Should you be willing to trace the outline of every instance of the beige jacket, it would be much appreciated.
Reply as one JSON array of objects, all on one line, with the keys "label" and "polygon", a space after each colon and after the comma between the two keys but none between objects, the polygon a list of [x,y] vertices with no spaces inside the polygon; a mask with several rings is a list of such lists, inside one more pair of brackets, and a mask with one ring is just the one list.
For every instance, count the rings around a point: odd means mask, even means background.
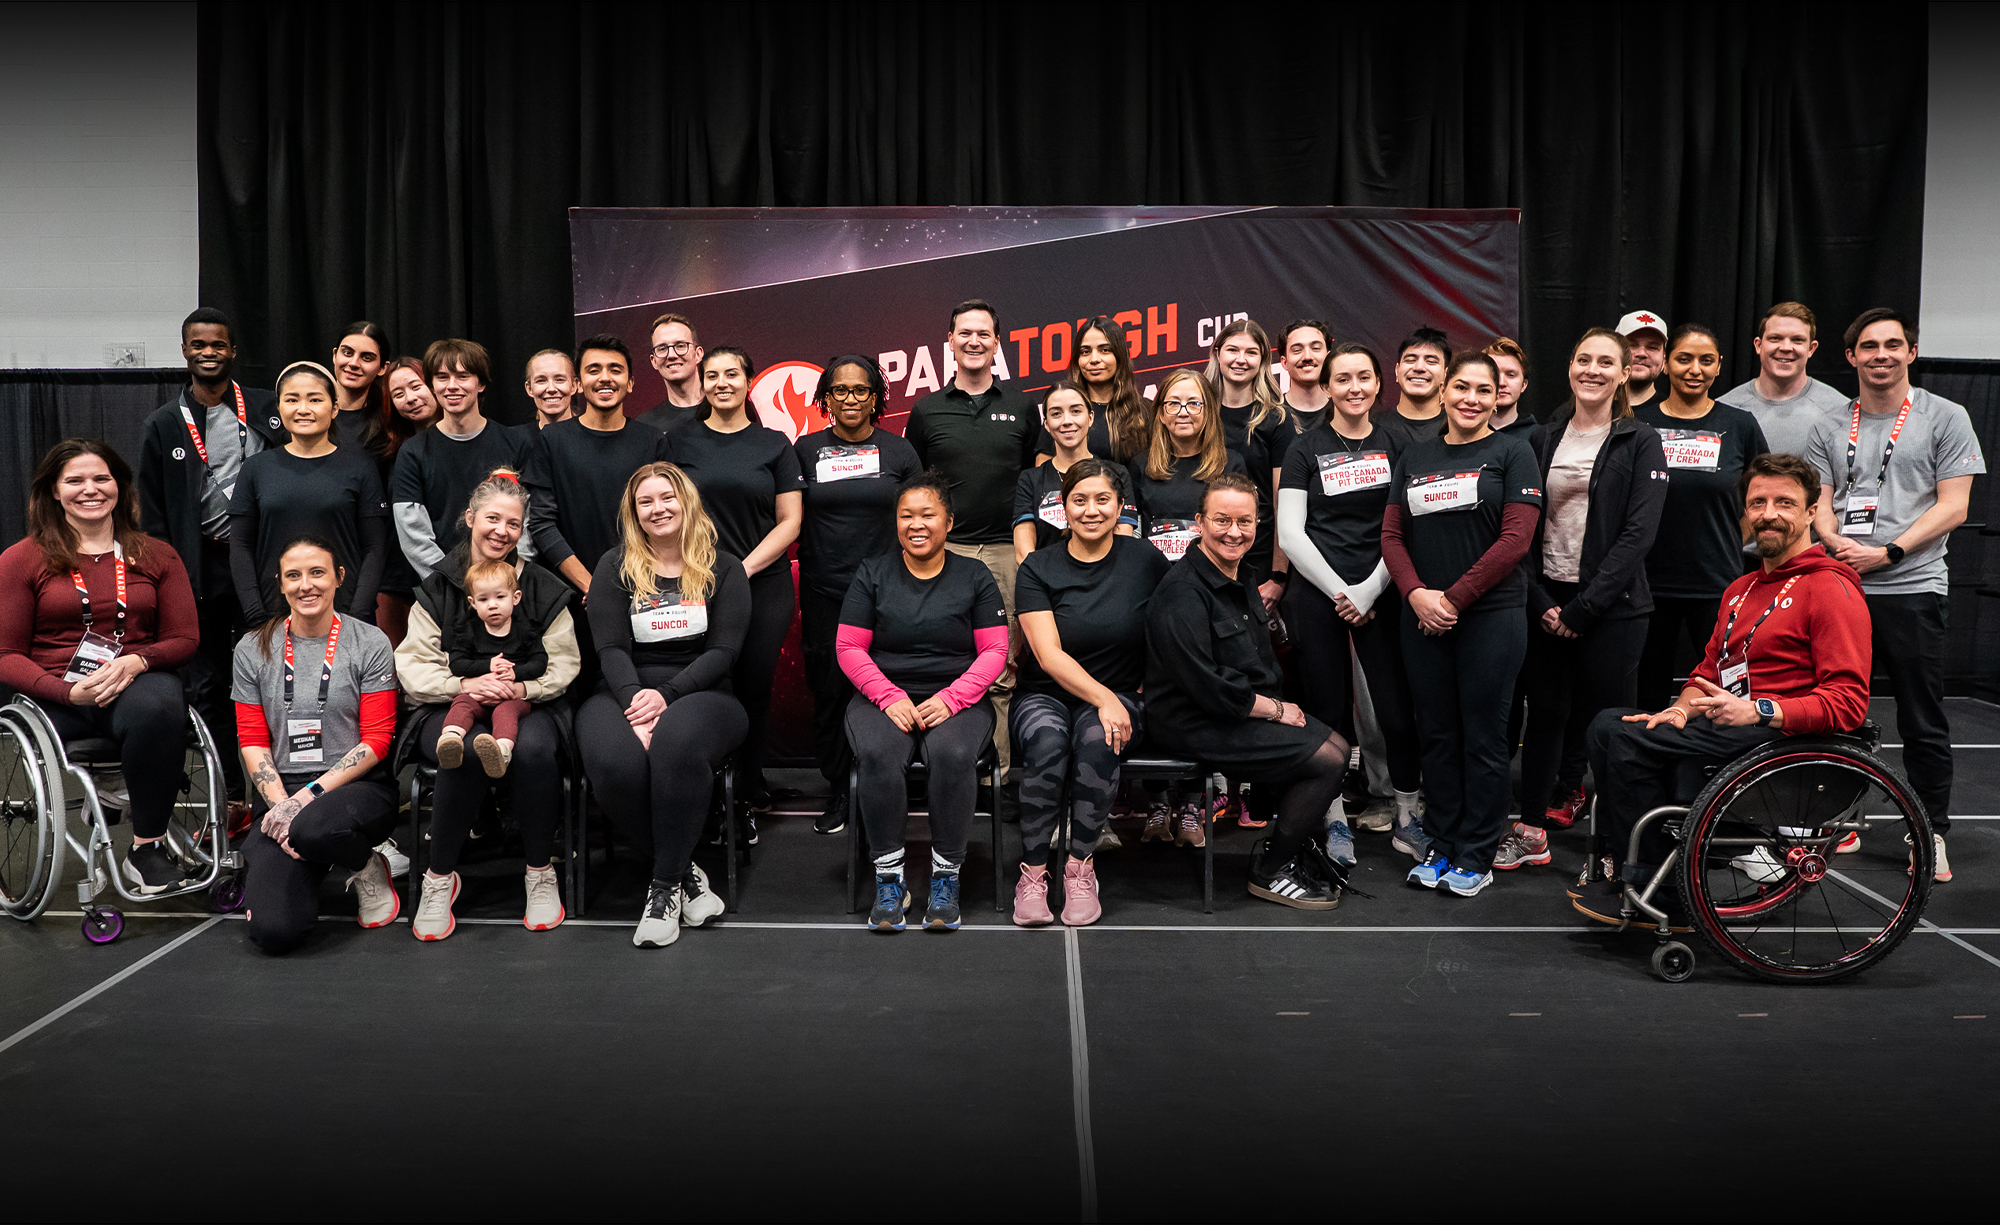
[{"label": "beige jacket", "polygon": [[[441,629],[420,602],[411,606],[407,635],[394,652],[399,683],[411,702],[420,705],[448,704],[462,689],[462,679],[451,672],[449,655],[441,646]],[[560,696],[579,675],[581,661],[571,613],[561,610],[541,640],[549,661],[541,677],[523,682],[529,702],[545,702]]]}]

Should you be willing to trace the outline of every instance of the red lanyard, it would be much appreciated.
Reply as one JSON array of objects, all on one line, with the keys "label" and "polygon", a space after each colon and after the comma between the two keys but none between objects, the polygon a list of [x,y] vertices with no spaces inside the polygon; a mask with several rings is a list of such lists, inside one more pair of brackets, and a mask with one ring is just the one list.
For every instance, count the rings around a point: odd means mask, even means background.
[{"label": "red lanyard", "polygon": [[[114,558],[116,608],[114,640],[121,642],[125,635],[128,606],[126,567],[122,557],[122,550],[114,547]],[[72,569],[71,577],[82,603],[82,623],[86,634],[92,629],[93,617],[90,596],[80,569]]]},{"label": "red lanyard", "polygon": [[[181,406],[181,412],[197,453],[204,465],[210,461],[200,430],[184,397]],[[231,388],[233,392],[239,429],[239,452],[247,442],[247,417],[245,397],[240,387],[232,381]]]},{"label": "red lanyard", "polygon": [[[329,632],[318,691],[319,707],[324,711],[328,696],[333,672],[331,665],[336,650],[340,627],[340,619],[336,613]],[[284,702],[288,712],[293,703],[295,658],[290,616],[286,621],[284,656]]]},{"label": "red lanyard", "polygon": [[[1751,642],[1758,629],[1777,607],[1801,576],[1793,575],[1781,588],[1770,604],[1749,629],[1741,645],[1739,658],[1747,664]],[[1720,648],[1718,666],[1729,657],[1728,641],[1740,612],[1742,602],[1740,598],[1731,611],[1725,630],[1724,640]]]},{"label": "red lanyard", "polygon": [[[1875,483],[1878,490],[1886,477],[1887,468],[1894,449],[1912,408],[1912,396],[1906,395],[1891,430],[1883,455],[1882,466]],[[1847,450],[1847,466],[1849,487],[1853,486],[1855,481],[1857,449],[1862,412],[1857,398],[1853,406]]]}]

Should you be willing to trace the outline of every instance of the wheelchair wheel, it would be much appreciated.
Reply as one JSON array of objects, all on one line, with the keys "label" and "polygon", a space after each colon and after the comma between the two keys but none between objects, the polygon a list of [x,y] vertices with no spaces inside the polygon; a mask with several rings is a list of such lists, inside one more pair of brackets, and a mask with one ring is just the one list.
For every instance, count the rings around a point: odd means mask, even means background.
[{"label": "wheelchair wheel", "polygon": [[54,764],[47,755],[38,730],[11,706],[0,710],[0,909],[21,920],[35,919],[48,904],[55,873],[59,870],[61,841],[60,820],[64,793]]},{"label": "wheelchair wheel", "polygon": [[[1855,974],[1887,956],[1920,921],[1932,882],[1932,834],[1921,804],[1891,766],[1853,743],[1804,739],[1765,745],[1719,771],[1692,804],[1681,826],[1680,885],[1692,926],[1707,944],[1746,972],[1765,980],[1789,982],[1829,981]],[[1858,832],[1861,846],[1854,854],[1836,857],[1835,846]]]}]

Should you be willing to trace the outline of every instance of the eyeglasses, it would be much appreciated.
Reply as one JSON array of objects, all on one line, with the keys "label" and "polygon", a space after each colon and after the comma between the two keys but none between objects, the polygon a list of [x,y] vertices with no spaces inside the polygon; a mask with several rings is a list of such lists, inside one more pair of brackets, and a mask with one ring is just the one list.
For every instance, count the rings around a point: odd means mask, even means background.
[{"label": "eyeglasses", "polygon": [[1178,416],[1196,416],[1205,410],[1205,404],[1200,401],[1167,401],[1161,404],[1161,409],[1171,415]]},{"label": "eyeglasses", "polygon": [[1257,519],[1253,516],[1238,519],[1215,516],[1209,516],[1207,521],[1214,529],[1220,532],[1228,532],[1234,530],[1249,532],[1255,532]]},{"label": "eyeglasses", "polygon": [[861,403],[872,399],[876,393],[869,387],[836,386],[828,389],[827,399],[847,403]]},{"label": "eyeglasses", "polygon": [[655,345],[652,350],[653,355],[657,357],[676,357],[685,356],[691,352],[694,346],[688,340],[678,342],[671,342]]}]

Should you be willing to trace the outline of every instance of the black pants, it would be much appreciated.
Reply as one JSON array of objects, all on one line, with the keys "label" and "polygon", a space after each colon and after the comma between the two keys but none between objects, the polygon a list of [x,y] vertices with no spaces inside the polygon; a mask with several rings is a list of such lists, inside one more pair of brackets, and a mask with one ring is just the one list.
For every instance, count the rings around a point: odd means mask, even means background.
[{"label": "black pants", "polygon": [[[1658,806],[1688,802],[1693,796],[1675,796],[1673,786],[1676,769],[1684,761],[1724,763],[1781,736],[1781,732],[1757,726],[1722,728],[1705,719],[1693,719],[1684,730],[1665,723],[1648,731],[1643,723],[1625,723],[1623,716],[1637,712],[1631,708],[1611,708],[1598,713],[1585,733],[1591,769],[1598,782],[1597,832],[1606,838],[1606,852],[1625,864],[1631,831],[1643,814]],[[1640,861],[1626,865],[1626,878],[1643,882],[1665,858],[1673,843],[1657,821],[1643,835]]]},{"label": "black pants", "polygon": [[[250,940],[266,953],[285,953],[302,943],[317,921],[319,888],[330,869],[337,866],[351,873],[365,866],[375,847],[391,834],[398,814],[394,778],[381,768],[328,792],[306,806],[293,821],[289,842],[301,858],[296,859],[254,826],[243,843],[245,904]],[[266,807],[260,795],[253,803],[260,819]],[[292,780],[286,780],[287,791],[295,790]]]},{"label": "black pants", "polygon": [[842,599],[802,586],[800,590],[801,642],[804,669],[813,700],[814,751],[819,770],[839,793],[847,789],[850,758],[844,727],[846,707],[856,690],[836,660],[835,644]]},{"label": "black pants", "polygon": [[198,595],[198,647],[195,655],[180,668],[187,701],[207,726],[223,763],[224,778],[229,796],[244,796],[244,785],[231,696],[234,648],[246,629],[230,571],[228,543],[203,539],[200,558],[192,564],[190,577]]},{"label": "black pants", "polygon": [[1407,603],[1401,613],[1403,644],[1421,742],[1426,809],[1423,824],[1435,847],[1453,866],[1477,873],[1487,872],[1508,821],[1510,768],[1506,735],[1507,709],[1526,649],[1526,620],[1520,606],[1461,612],[1456,626],[1439,637],[1425,634]]},{"label": "black pants", "polygon": [[1897,728],[1902,747],[1904,771],[1937,833],[1948,834],[1954,767],[1948,720],[1943,703],[1943,650],[1949,615],[1947,596],[1930,593],[1865,596],[1871,614],[1874,669],[1888,676],[1890,693],[1896,702]]},{"label": "black pants", "polygon": [[844,723],[858,764],[858,792],[854,795],[874,857],[904,848],[908,816],[907,770],[913,758],[920,755],[927,768],[929,826],[933,851],[954,865],[963,864],[975,803],[977,759],[992,737],[996,716],[990,703],[982,699],[933,728],[905,734],[878,707],[858,693],[850,701]]},{"label": "black pants", "polygon": [[748,721],[742,706],[729,694],[711,690],[688,695],[671,703],[655,725],[649,747],[642,745],[624,714],[624,704],[603,691],[587,699],[577,715],[577,737],[583,764],[604,811],[639,850],[652,856],[654,880],[677,883],[686,871],[706,817],[714,790],[716,769],[744,742]]},{"label": "black pants", "polygon": [[732,689],[748,718],[748,731],[737,754],[737,784],[739,798],[751,799],[765,794],[762,772],[769,707],[779,655],[791,624],[796,605],[790,562],[782,557],[750,580],[751,612],[746,637],[732,675]]},{"label": "black pants", "polygon": [[[1575,639],[1551,634],[1538,623],[1526,629],[1527,715],[1523,739],[1521,796],[1523,821],[1539,826],[1559,781],[1568,789],[1580,784],[1587,756],[1585,732],[1597,712],[1609,707],[1633,707],[1639,657],[1648,629],[1646,617],[1600,621]],[[1575,585],[1544,581],[1544,587],[1562,603],[1574,597]]]},{"label": "black pants", "polygon": [[[1060,820],[1062,797],[1067,786],[1072,820],[1069,854],[1078,859],[1092,856],[1119,786],[1122,754],[1113,752],[1107,743],[1097,708],[1078,699],[1065,700],[1048,694],[1017,692],[1010,706],[1010,738],[1019,779],[1019,819],[1025,864],[1038,867],[1048,862],[1052,835]],[[1132,719],[1134,743],[1143,734],[1142,703],[1135,695],[1117,695]]]},{"label": "black pants", "polygon": [[89,738],[106,738],[118,743],[120,763],[132,804],[129,813],[134,835],[143,838],[157,838],[166,832],[181,785],[188,745],[186,707],[181,679],[172,672],[147,672],[137,675],[109,707],[82,707],[48,703],[41,704],[63,742]]},{"label": "black pants", "polygon": [[1662,709],[1678,698],[1680,688],[1674,681],[1679,672],[1675,665],[1683,642],[1692,643],[1697,661],[1702,657],[1715,626],[1721,598],[1656,597],[1639,662],[1636,697],[1631,701],[1653,712]]},{"label": "black pants", "polygon": [[1386,744],[1390,777],[1396,791],[1417,791],[1421,777],[1421,758],[1408,677],[1404,667],[1399,628],[1392,607],[1385,604],[1368,623],[1355,627],[1339,616],[1331,599],[1301,578],[1289,584],[1282,607],[1294,646],[1293,657],[1301,677],[1304,709],[1339,732],[1350,745],[1357,742],[1350,644],[1366,675],[1369,695]]},{"label": "black pants", "polygon": [[[511,812],[521,832],[525,865],[536,869],[551,864],[555,832],[560,818],[561,776],[558,730],[554,714],[538,707],[521,719],[506,780],[511,790]],[[438,769],[432,805],[429,869],[443,876],[456,870],[466,841],[490,787],[497,781],[488,777],[476,756],[468,754],[458,769]],[[422,760],[436,766],[435,746],[448,714],[444,708],[429,713],[417,734]],[[467,739],[491,729],[483,719],[466,732]]]}]

